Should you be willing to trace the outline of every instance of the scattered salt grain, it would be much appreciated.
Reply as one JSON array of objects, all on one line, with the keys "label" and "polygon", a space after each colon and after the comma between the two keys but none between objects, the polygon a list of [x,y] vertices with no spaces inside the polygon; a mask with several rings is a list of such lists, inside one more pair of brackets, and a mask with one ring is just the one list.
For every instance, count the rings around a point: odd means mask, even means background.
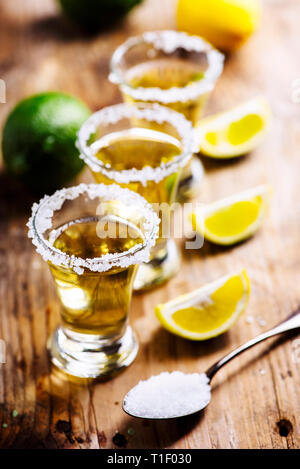
[{"label": "scattered salt grain", "polygon": [[253,316],[247,316],[246,320],[247,324],[252,324],[254,320]]},{"label": "scattered salt grain", "polygon": [[178,417],[194,413],[207,406],[211,398],[210,386],[208,377],[204,373],[200,374],[196,373],[190,374],[186,374],[179,371],[175,371],[171,373],[166,372],[153,376],[147,380],[141,381],[133,388],[129,392],[124,399],[123,406],[124,410],[130,414],[138,417],[149,418],[171,418]]},{"label": "scattered salt grain", "polygon": [[259,372],[261,375],[265,375],[266,374],[266,370],[264,369],[260,369]]},{"label": "scattered salt grain", "polygon": [[257,318],[259,319],[257,319],[260,326],[263,327],[266,325],[266,322],[263,318],[259,317]]},{"label": "scattered salt grain", "polygon": [[34,260],[32,263],[32,266],[34,270],[37,270],[41,268],[41,264],[38,260]]}]

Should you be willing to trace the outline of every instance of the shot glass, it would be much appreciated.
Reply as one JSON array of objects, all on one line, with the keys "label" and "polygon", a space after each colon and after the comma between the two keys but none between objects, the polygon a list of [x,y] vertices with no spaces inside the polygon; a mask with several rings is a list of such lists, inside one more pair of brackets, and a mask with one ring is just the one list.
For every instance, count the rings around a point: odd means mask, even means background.
[{"label": "shot glass", "polygon": [[83,125],[79,131],[77,143],[81,156],[90,169],[97,182],[107,184],[116,183],[138,193],[151,203],[161,220],[158,240],[151,252],[151,258],[149,264],[143,264],[139,269],[134,285],[135,290],[147,289],[162,283],[171,277],[178,271],[180,264],[180,256],[174,241],[170,236],[171,204],[175,200],[181,169],[186,166],[191,158],[195,144],[194,132],[191,123],[181,114],[157,104],[147,104],[143,103],[131,104],[124,103],[105,108],[93,114]]},{"label": "shot glass", "polygon": [[[207,42],[199,37],[180,32],[166,30],[160,31],[147,32],[140,36],[130,38],[117,48],[112,57],[111,62],[110,80],[119,86],[125,102],[137,102],[158,103],[169,107],[181,113],[195,125],[202,116],[208,98],[215,85],[216,81],[222,72],[224,56]],[[201,161],[197,158],[193,158],[182,173],[179,185],[178,198],[183,201],[195,196],[199,190],[204,173]]]},{"label": "shot glass", "polygon": [[60,301],[62,322],[50,338],[48,344],[53,364],[71,375],[84,378],[92,378],[107,374],[130,364],[135,358],[138,348],[137,341],[128,322],[128,316],[132,293],[132,287],[138,264],[149,261],[151,247],[155,244],[158,232],[159,220],[149,204],[139,195],[117,185],[91,184],[81,184],[77,186],[59,190],[51,196],[46,196],[33,206],[32,215],[28,223],[29,235],[38,252],[49,265]]}]

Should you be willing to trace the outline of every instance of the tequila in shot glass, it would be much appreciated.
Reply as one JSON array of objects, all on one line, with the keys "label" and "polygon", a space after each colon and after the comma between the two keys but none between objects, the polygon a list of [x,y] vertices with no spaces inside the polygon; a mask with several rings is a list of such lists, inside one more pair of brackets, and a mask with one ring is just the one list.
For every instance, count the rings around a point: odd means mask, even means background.
[{"label": "tequila in shot glass", "polygon": [[150,205],[139,195],[117,185],[91,184],[82,184],[55,192],[52,196],[46,196],[37,204],[33,205],[31,218],[28,223],[30,237],[37,250],[49,265],[61,304],[61,313],[62,323],[50,338],[48,344],[53,363],[66,372],[75,376],[88,378],[107,374],[119,368],[129,365],[135,358],[138,348],[137,341],[128,323],[128,315],[131,299],[133,283],[138,264],[148,260],[159,230],[159,220]]},{"label": "tequila in shot glass", "polygon": [[[183,114],[194,125],[202,116],[207,99],[214,87],[217,79],[222,72],[224,56],[201,38],[196,36],[191,36],[183,32],[169,31],[158,31],[154,32],[147,32],[140,36],[130,38],[116,49],[112,57],[111,64],[110,80],[119,85],[125,101],[130,102],[155,102],[169,107]],[[203,167],[199,159],[193,158],[182,173],[178,193],[179,200],[185,200],[196,195],[199,189],[203,175]]]},{"label": "tequila in shot glass", "polygon": [[143,264],[139,269],[134,285],[135,290],[145,289],[163,283],[178,271],[180,264],[180,257],[175,242],[170,236],[170,206],[175,199],[181,169],[190,161],[195,145],[194,133],[191,123],[185,119],[183,115],[158,104],[128,104],[125,103],[105,108],[92,115],[79,130],[77,144],[82,157],[92,172],[97,182],[106,184],[117,183],[140,194],[150,203],[161,218],[159,237],[151,253],[151,261],[147,264]]}]

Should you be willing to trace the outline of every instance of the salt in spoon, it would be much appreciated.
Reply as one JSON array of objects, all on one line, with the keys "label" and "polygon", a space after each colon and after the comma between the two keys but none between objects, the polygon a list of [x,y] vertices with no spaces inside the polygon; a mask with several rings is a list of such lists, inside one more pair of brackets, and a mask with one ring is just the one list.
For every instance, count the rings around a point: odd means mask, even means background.
[{"label": "salt in spoon", "polygon": [[[140,382],[127,393],[123,401],[123,410],[131,416],[139,418],[150,419],[165,419],[182,417],[196,413],[206,407],[210,401],[210,385],[211,381],[217,372],[226,364],[234,358],[255,345],[273,336],[296,329],[300,327],[300,310],[299,308],[283,321],[273,328],[248,341],[216,362],[204,373],[185,374],[180,372],[166,373],[151,377],[149,380]],[[161,403],[161,397],[164,392],[166,400],[163,406]],[[151,395],[150,406],[147,404],[147,396]],[[170,402],[170,410],[167,409]],[[165,389],[169,384],[169,389]]]}]

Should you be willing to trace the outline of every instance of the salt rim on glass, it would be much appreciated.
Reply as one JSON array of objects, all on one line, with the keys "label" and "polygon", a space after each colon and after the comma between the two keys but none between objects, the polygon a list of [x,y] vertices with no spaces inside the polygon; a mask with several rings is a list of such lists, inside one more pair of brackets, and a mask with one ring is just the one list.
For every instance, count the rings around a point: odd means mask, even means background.
[{"label": "salt rim on glass", "polygon": [[[104,272],[114,267],[120,267],[125,268],[130,265],[148,262],[150,257],[150,250],[155,244],[158,233],[160,220],[148,202],[138,194],[114,184],[109,185],[101,184],[86,184],[82,183],[77,186],[62,189],[57,191],[51,196],[45,195],[38,203],[34,203],[32,207],[32,214],[27,224],[29,229],[28,236],[36,247],[36,251],[41,255],[46,262],[50,261],[53,264],[71,268],[79,275],[83,273],[85,268],[95,272]],[[84,259],[73,255],[71,256],[61,251],[53,246],[54,239],[49,240],[44,237],[45,232],[52,227],[52,219],[54,212],[60,210],[63,204],[67,200],[73,200],[85,193],[92,200],[99,196],[102,201],[107,201],[119,199],[128,205],[132,205],[141,211],[145,220],[143,225],[144,235],[144,242],[140,243],[121,253],[110,253],[97,257]]]},{"label": "salt rim on glass", "polygon": [[[112,82],[119,85],[124,93],[132,97],[134,100],[159,102],[163,104],[169,104],[177,102],[186,102],[211,91],[216,81],[223,71],[224,61],[224,55],[201,37],[190,35],[184,32],[168,30],[162,31],[154,31],[146,32],[139,36],[131,37],[115,50],[111,60],[111,70],[109,78]],[[208,67],[204,74],[204,78],[192,84],[187,85],[183,87],[172,87],[166,90],[161,89],[158,87],[133,87],[128,84],[118,69],[118,64],[122,62],[124,56],[129,49],[144,42],[153,45],[153,47],[166,53],[173,53],[178,47],[183,48],[188,51],[202,52],[207,54]]]},{"label": "salt rim on glass", "polygon": [[[80,152],[80,156],[91,169],[93,172],[100,172],[110,179],[115,181],[120,184],[127,184],[131,182],[140,182],[145,186],[149,180],[157,183],[166,177],[184,167],[194,152],[198,151],[197,137],[191,123],[181,114],[175,111],[155,103],[151,104],[140,103],[132,104],[123,103],[104,108],[92,114],[82,126],[78,132],[76,145]],[[156,167],[146,166],[142,169],[133,168],[129,170],[114,170],[107,165],[104,165],[95,155],[101,145],[101,139],[94,142],[88,146],[89,138],[97,131],[97,126],[101,125],[114,124],[125,118],[130,119],[132,117],[158,123],[170,123],[176,130],[181,139],[182,153],[167,163],[162,163]]]}]

